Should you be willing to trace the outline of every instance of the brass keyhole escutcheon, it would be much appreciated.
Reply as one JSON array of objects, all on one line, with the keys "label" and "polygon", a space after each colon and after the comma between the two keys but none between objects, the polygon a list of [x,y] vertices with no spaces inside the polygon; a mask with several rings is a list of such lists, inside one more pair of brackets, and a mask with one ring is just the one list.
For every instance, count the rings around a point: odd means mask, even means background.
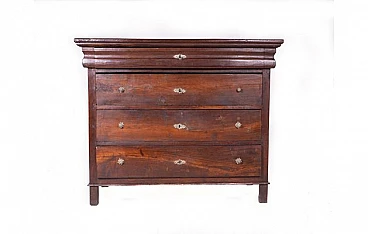
[{"label": "brass keyhole escutcheon", "polygon": [[173,127],[180,130],[181,129],[185,129],[188,127],[186,125],[179,123],[177,124],[172,125],[175,126]]},{"label": "brass keyhole escutcheon", "polygon": [[175,88],[174,91],[176,93],[183,94],[187,91],[183,88],[182,88],[178,87],[180,88]]}]

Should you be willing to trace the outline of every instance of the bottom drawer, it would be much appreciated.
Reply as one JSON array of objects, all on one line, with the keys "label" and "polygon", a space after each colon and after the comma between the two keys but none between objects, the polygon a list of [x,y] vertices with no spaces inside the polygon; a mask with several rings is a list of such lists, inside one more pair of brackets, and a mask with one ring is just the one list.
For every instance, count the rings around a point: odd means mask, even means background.
[{"label": "bottom drawer", "polygon": [[99,179],[108,178],[168,178],[199,177],[253,177],[260,176],[261,172],[261,145],[248,145],[246,146],[167,146],[163,147],[157,146],[152,147],[140,146],[100,146],[96,148],[97,166],[97,175]]}]

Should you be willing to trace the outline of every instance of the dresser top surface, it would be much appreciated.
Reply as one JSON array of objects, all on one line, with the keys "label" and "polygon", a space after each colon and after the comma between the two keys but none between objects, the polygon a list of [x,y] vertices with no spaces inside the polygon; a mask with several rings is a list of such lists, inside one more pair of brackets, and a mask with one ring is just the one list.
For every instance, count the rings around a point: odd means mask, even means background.
[{"label": "dresser top surface", "polygon": [[74,41],[78,46],[85,47],[151,47],[245,47],[268,48],[276,48],[280,46],[285,41],[282,39],[144,39],[122,38],[75,38]]}]

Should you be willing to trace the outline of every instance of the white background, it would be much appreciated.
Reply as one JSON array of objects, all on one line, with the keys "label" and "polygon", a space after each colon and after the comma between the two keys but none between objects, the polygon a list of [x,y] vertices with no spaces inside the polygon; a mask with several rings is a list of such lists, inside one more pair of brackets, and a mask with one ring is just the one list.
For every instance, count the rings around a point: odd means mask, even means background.
[{"label": "white background", "polygon": [[[1,12],[0,139],[0,170],[1,186],[0,233],[35,233],[39,234],[62,233],[150,233],[154,234],[219,233],[253,233],[258,234],[281,233],[368,233],[366,219],[368,206],[367,197],[368,132],[367,57],[367,26],[366,5],[352,1],[347,4],[329,1],[140,1],[25,1],[21,3],[1,1]],[[87,72],[81,65],[82,51],[73,42],[73,37],[193,38],[282,38],[286,41],[276,52],[277,67],[271,71],[271,85],[269,203],[260,205],[257,200],[258,186],[141,186],[100,188],[100,206],[89,207],[88,172]]]}]

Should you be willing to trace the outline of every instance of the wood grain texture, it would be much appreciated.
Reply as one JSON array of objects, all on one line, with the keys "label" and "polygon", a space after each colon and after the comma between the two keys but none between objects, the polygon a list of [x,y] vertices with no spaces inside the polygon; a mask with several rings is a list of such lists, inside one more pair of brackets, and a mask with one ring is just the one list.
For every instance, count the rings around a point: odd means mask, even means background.
[{"label": "wood grain texture", "polygon": [[262,176],[264,180],[268,180],[268,164],[269,134],[269,113],[270,91],[270,70],[266,68],[263,72],[263,89],[262,94],[263,92],[262,109],[262,130],[261,128],[262,136]]},{"label": "wood grain texture", "polygon": [[174,47],[185,48],[276,48],[283,44],[284,40],[282,39],[141,39],[119,38],[75,38],[74,41],[77,45],[81,47],[108,48],[115,48],[113,47],[122,48],[170,48]]},{"label": "wood grain texture", "polygon": [[83,61],[83,66],[89,68],[113,68],[117,67],[124,68],[133,68],[131,69],[140,68],[175,68],[188,69],[192,68],[203,69],[220,69],[228,69],[235,68],[239,69],[244,68],[272,68],[276,66],[275,60],[271,59],[255,59],[251,58],[245,59],[241,58],[237,59],[214,59],[210,60],[204,59],[190,59],[178,60],[173,58],[163,59],[127,59],[117,58],[113,59],[107,58],[95,58],[93,53],[91,51],[91,54],[87,54]]},{"label": "wood grain texture", "polygon": [[[252,109],[260,109],[262,104],[262,74],[97,74],[96,81],[96,90],[97,106],[103,106],[107,109],[112,106],[114,108],[124,109],[128,108],[132,109],[169,108],[178,108],[182,107],[191,108],[214,108],[218,109],[242,107],[246,107]],[[178,93],[174,92],[175,87],[185,89],[185,93]],[[120,87],[124,88],[123,92],[118,91]],[[237,91],[238,87],[242,91]]]},{"label": "wood grain texture", "polygon": [[96,74],[131,74],[262,74],[263,70],[264,69],[188,69],[190,70],[184,69],[161,68],[151,69],[131,69],[117,68],[105,69],[101,68],[103,69],[96,69]]},{"label": "wood grain texture", "polygon": [[[97,174],[96,153],[96,95],[95,91],[96,83],[96,76],[95,69],[88,69],[88,94],[89,116],[89,179],[90,183],[97,183]],[[90,205],[95,206],[99,204],[99,186],[92,186],[88,189],[90,189]]]},{"label": "wood grain texture", "polygon": [[[173,177],[177,178],[184,177],[237,177],[260,176],[261,168],[261,145],[254,145],[252,146],[213,146],[209,147],[199,146],[154,147],[140,146],[133,147],[101,146],[97,147],[97,170],[98,178],[158,178]],[[117,163],[119,159],[125,160],[121,166]],[[241,158],[241,163],[237,164],[235,160]],[[185,164],[179,165],[174,163],[179,161]]]},{"label": "wood grain texture", "polygon": [[[105,39],[91,38],[85,39],[76,37],[75,41],[78,46],[81,46],[84,54],[83,66],[90,68],[175,68],[199,68],[203,69],[208,68],[216,69],[221,68],[225,69],[234,68],[270,68],[275,67],[274,55],[276,51],[275,48],[279,47],[283,42],[283,40],[242,40],[238,39],[228,40],[215,39],[169,40],[135,39]],[[176,59],[172,56],[183,53],[187,58],[180,60]]]},{"label": "wood grain texture", "polygon": [[[209,141],[214,143],[227,140],[237,141],[246,140],[256,140],[261,139],[261,110],[97,110],[97,142],[114,141],[134,141],[138,142],[153,141],[159,142],[166,141],[190,141],[194,142]],[[185,129],[175,129],[174,124],[186,125]],[[240,122],[242,125],[238,130],[235,126],[235,122]],[[124,128],[120,129],[118,126],[119,122],[124,122]]]},{"label": "wood grain texture", "polygon": [[96,183],[88,185],[91,186],[99,186],[122,185],[150,185],[171,184],[244,184],[248,185],[257,184],[268,184],[268,181],[261,180],[261,177],[202,177],[198,178],[188,177],[175,178],[174,176],[169,178],[125,178],[115,179],[111,178],[105,179],[98,179]]},{"label": "wood grain texture", "polygon": [[163,49],[155,48],[95,48],[93,51],[94,58],[99,59],[173,59],[173,56],[177,54],[184,54],[187,59],[246,59],[264,59],[262,58],[272,59],[276,51],[276,48],[199,48],[161,48]]},{"label": "wood grain texture", "polygon": [[96,144],[96,95],[95,91],[96,83],[95,69],[88,69],[88,94],[89,116],[89,177],[90,183],[92,183],[96,182],[97,177],[96,172],[97,172],[96,167],[96,150],[95,152]]},{"label": "wood grain texture", "polygon": [[156,141],[149,141],[139,142],[130,140],[108,141],[101,141],[97,142],[97,145],[102,146],[134,146],[138,144],[143,144],[147,146],[157,146],[158,144],[162,146],[192,146],[194,145],[203,146],[220,145],[218,146],[225,145],[223,146],[230,145],[236,146],[245,145],[257,145],[262,144],[262,140],[260,139],[258,140],[226,140],[214,142],[210,141]]},{"label": "wood grain texture", "polygon": [[[259,203],[266,203],[268,194],[269,105],[270,97],[270,69],[276,66],[274,57],[276,50],[284,41],[280,39],[135,39],[113,38],[75,38],[75,43],[82,48],[84,56],[82,63],[88,69],[89,137],[90,205],[99,204],[99,186],[120,185],[161,184],[259,184]],[[173,88],[182,88],[187,91],[183,94],[174,93]],[[186,125],[183,129],[174,129],[174,124]],[[234,163],[237,156],[243,160],[241,164]],[[178,165],[173,162],[180,159],[186,164]],[[238,120],[243,125],[238,129],[234,126]],[[185,54],[185,59],[174,58],[179,54]],[[117,164],[118,158],[125,159],[122,165]],[[118,128],[119,122],[124,122],[124,128]],[[118,92],[119,87],[124,87],[124,92]],[[241,88],[241,92],[236,92],[236,88]]]}]

